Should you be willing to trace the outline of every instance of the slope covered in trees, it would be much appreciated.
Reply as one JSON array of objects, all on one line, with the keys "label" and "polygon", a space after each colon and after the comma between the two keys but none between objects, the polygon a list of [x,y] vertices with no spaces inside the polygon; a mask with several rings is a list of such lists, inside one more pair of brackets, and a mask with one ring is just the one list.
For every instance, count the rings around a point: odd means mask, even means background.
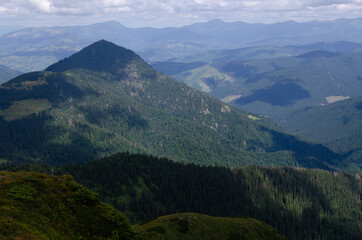
[{"label": "slope covered in trees", "polygon": [[235,217],[240,216],[249,216],[265,222],[275,227],[290,239],[358,239],[362,237],[361,189],[362,183],[359,174],[355,175],[340,173],[333,173],[321,170],[249,167],[238,169],[230,169],[222,167],[202,167],[191,164],[185,165],[167,160],[138,155],[119,154],[108,158],[90,162],[84,165],[74,165],[66,166],[61,170],[73,175],[75,179],[98,192],[102,198],[127,214],[132,221],[146,220],[157,216],[179,212],[195,212],[219,216]]},{"label": "slope covered in trees", "polygon": [[[135,226],[133,231],[124,214],[103,203],[98,200],[98,195],[74,181],[72,177],[67,175],[53,176],[43,174],[26,172],[10,172],[0,171],[0,239],[6,240],[17,239],[40,239],[69,240],[78,239],[101,240],[164,240],[193,239],[212,239],[216,240],[231,239],[245,239],[249,240],[260,239],[286,239],[274,229],[266,224],[250,218],[246,219],[213,218],[209,216],[196,214],[179,214],[171,219],[168,215],[159,220],[153,221],[146,224]],[[185,222],[184,216],[192,217],[193,223]],[[204,233],[210,229],[214,230],[207,235]],[[167,232],[159,231],[165,227]],[[165,223],[166,218],[171,221]],[[155,230],[154,224],[158,225]],[[177,223],[173,220],[177,218]]]},{"label": "slope covered in trees", "polygon": [[87,47],[70,57],[51,66],[45,72],[33,72],[22,75],[0,86],[0,157],[15,162],[39,161],[44,163],[57,164],[85,161],[122,151],[140,152],[170,158],[179,161],[232,166],[249,165],[273,165],[315,167],[327,169],[345,167],[339,156],[323,146],[309,143],[297,137],[287,134],[266,118],[255,117],[248,113],[231,107],[207,95],[174,80],[154,70],[137,55],[131,51],[102,40]]},{"label": "slope covered in trees", "polygon": [[335,173],[322,170],[282,168],[246,167],[238,169],[233,169],[222,167],[208,167],[191,164],[186,165],[168,160],[142,155],[117,154],[111,157],[89,162],[85,164],[77,164],[67,165],[60,168],[25,165],[11,170],[31,170],[49,172],[60,174],[71,174],[79,182],[97,192],[102,200],[111,204],[126,214],[131,222],[138,222],[177,212],[194,212],[217,216],[232,217],[249,216],[265,222],[276,228],[289,239],[360,239],[362,235],[361,190],[362,184],[360,174]]},{"label": "slope covered in trees", "polygon": [[304,137],[323,143],[335,151],[341,154],[351,163],[358,166],[354,169],[361,169],[362,165],[362,96],[360,96],[336,102],[326,106],[322,106],[311,108],[306,108],[290,111],[279,117],[279,123],[284,127]]}]

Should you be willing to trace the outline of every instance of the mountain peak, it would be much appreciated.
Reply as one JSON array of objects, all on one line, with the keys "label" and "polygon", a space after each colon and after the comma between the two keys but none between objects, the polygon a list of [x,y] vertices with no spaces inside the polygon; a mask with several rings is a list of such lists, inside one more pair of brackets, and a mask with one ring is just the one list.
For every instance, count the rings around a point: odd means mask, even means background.
[{"label": "mountain peak", "polygon": [[67,58],[56,63],[48,67],[45,71],[62,72],[73,69],[85,69],[94,71],[117,73],[127,64],[133,61],[138,61],[142,59],[136,54],[132,51],[105,40],[100,40],[84,48],[80,51]]}]

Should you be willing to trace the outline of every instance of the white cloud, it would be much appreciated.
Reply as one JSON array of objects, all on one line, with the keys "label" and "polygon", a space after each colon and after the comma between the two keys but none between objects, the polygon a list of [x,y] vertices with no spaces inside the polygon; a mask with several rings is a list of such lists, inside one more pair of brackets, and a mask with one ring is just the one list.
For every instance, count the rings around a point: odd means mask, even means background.
[{"label": "white cloud", "polygon": [[[58,21],[60,24],[62,16],[66,15],[72,17],[73,24],[77,24],[73,21],[85,22],[100,21],[108,19],[118,19],[124,21],[128,21],[132,26],[132,22],[141,25],[162,25],[179,25],[186,22],[190,16],[189,22],[209,20],[215,18],[221,18],[228,21],[271,22],[289,20],[295,20],[300,21],[337,18],[346,17],[357,17],[362,16],[362,0],[272,0],[163,0],[62,0],[7,0],[5,1],[0,1],[0,20],[4,21],[8,20],[30,22],[50,20],[46,22],[53,22]],[[153,22],[148,20],[153,18]]]},{"label": "white cloud", "polygon": [[51,13],[54,8],[53,4],[51,4],[53,3],[47,0],[30,0],[30,1],[34,6],[35,7],[39,10],[43,12],[50,13]]}]

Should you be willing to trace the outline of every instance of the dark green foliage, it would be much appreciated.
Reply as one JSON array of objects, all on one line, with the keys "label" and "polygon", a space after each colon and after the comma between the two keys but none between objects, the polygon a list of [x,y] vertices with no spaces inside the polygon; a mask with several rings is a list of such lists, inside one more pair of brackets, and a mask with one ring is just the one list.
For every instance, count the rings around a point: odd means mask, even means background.
[{"label": "dark green foliage", "polygon": [[357,172],[362,168],[362,112],[361,108],[362,98],[361,96],[337,102],[326,106],[299,109],[285,113],[279,119],[280,124],[290,130],[300,135],[323,143],[335,151],[343,155],[344,159],[353,165],[350,170]]},{"label": "dark green foliage", "polygon": [[[153,225],[159,223],[158,219],[135,227],[137,233],[132,230],[123,214],[98,201],[98,195],[77,183],[68,175],[52,176],[36,173],[23,172],[13,173],[0,171],[0,239],[57,239],[61,240],[68,239],[111,240],[178,240],[176,236],[169,237],[170,226]],[[246,238],[252,240],[255,233],[262,234],[266,233],[277,239],[284,239],[271,227],[252,219],[227,219],[221,218],[215,219],[208,216],[196,214],[187,214],[187,220],[180,215],[173,218],[178,232],[194,239],[208,239],[202,231],[205,227],[217,232],[213,239],[224,239],[224,233],[231,234],[238,232],[245,234]],[[29,164],[23,168],[32,168]],[[190,215],[193,221],[190,225]],[[38,165],[37,170],[42,169]]]},{"label": "dark green foliage", "polygon": [[263,221],[275,227],[290,239],[358,239],[362,238],[361,187],[361,176],[342,173],[335,173],[319,170],[276,168],[249,167],[238,169],[232,169],[221,167],[203,167],[192,164],[185,165],[167,160],[141,155],[118,154],[111,157],[90,162],[83,165],[71,165],[62,167],[59,172],[73,175],[76,180],[99,193],[101,198],[127,214],[131,221],[136,222],[175,212],[195,212],[207,214],[214,216],[226,216],[230,217],[249,216]]},{"label": "dark green foliage", "polygon": [[[291,137],[266,118],[253,118],[248,113],[231,107],[205,94],[190,88],[154,70],[133,52],[104,41],[99,41],[64,60],[51,66],[48,70],[59,71],[68,70],[64,72],[37,72],[25,74],[14,79],[0,87],[0,108],[5,111],[17,101],[32,99],[42,99],[51,103],[51,108],[40,113],[31,115],[10,122],[0,118],[0,157],[15,162],[35,161],[52,164],[60,164],[72,162],[82,162],[123,151],[130,151],[134,153],[144,153],[168,157],[178,161],[229,166],[254,165],[271,165],[317,167],[327,169],[345,167],[339,163],[340,157],[322,146],[320,152],[316,152],[314,146],[298,138]],[[293,147],[299,144],[303,144],[303,148]],[[282,139],[289,139],[284,143]],[[103,65],[97,62],[104,61]]]},{"label": "dark green foliage", "polygon": [[4,83],[0,88],[0,108],[5,109],[9,107],[13,102],[26,99],[46,99],[53,104],[58,104],[63,101],[71,97],[74,98],[80,98],[87,94],[92,94],[89,89],[82,91],[75,85],[67,81],[67,77],[63,74],[58,73],[40,72],[30,72],[17,77],[8,82]]},{"label": "dark green foliage", "polygon": [[310,96],[309,92],[298,85],[293,83],[278,83],[266,88],[260,89],[245,97],[238,98],[235,103],[241,106],[257,101],[261,101],[270,104],[274,106],[291,106],[297,101],[304,98],[309,98]]},{"label": "dark green foliage", "polygon": [[66,58],[48,67],[46,71],[58,72],[62,72],[73,69],[84,69],[92,71],[109,72],[115,74],[124,74],[123,70],[130,62],[137,61],[144,62],[141,58],[132,51],[103,40],[101,40],[83,49],[79,52],[74,54],[68,58]]},{"label": "dark green foliage", "polygon": [[178,226],[178,231],[180,231],[182,233],[187,233],[189,229],[189,226],[187,220],[183,219],[180,219],[176,222]]}]

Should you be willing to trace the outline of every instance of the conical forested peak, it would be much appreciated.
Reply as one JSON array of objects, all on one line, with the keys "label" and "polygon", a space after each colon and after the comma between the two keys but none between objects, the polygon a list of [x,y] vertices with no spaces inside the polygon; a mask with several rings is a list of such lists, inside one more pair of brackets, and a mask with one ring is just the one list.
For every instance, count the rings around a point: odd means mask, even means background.
[{"label": "conical forested peak", "polygon": [[129,63],[133,61],[143,61],[137,54],[132,51],[114,44],[105,40],[100,40],[86,47],[80,51],[67,58],[56,63],[48,67],[45,71],[61,72],[73,69],[85,69],[93,71],[109,72],[114,73],[118,73],[122,69]]}]

